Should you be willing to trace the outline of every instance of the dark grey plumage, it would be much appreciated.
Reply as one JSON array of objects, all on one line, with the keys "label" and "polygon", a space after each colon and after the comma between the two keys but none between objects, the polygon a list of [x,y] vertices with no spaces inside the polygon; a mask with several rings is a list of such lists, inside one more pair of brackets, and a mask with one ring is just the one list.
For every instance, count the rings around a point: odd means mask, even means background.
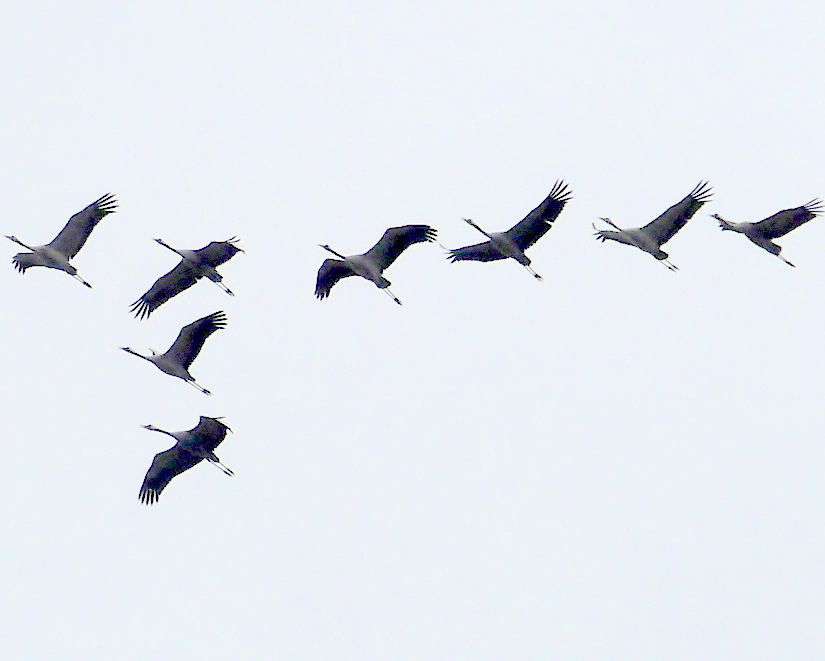
[{"label": "dark grey plumage", "polygon": [[[380,240],[368,251],[361,255],[344,256],[334,251],[327,245],[321,246],[341,259],[326,259],[322,264],[317,275],[315,292],[316,298],[323,299],[329,296],[332,287],[341,279],[354,275],[359,275],[373,282],[381,289],[387,289],[391,283],[382,274],[408,247],[416,243],[435,241],[437,231],[428,225],[408,225],[387,229]],[[388,293],[396,302],[401,303],[393,294]]]},{"label": "dark grey plumage", "polygon": [[499,237],[505,240],[509,239],[517,248],[516,254],[508,254],[505,244],[499,245],[492,239],[485,242],[448,251],[448,258],[453,262],[466,260],[488,262],[512,257],[521,262],[517,257],[522,256],[526,262],[525,266],[529,266],[530,262],[523,253],[548,232],[568,201],[572,198],[572,193],[565,182],[557,180],[546,198],[522,220],[505,232],[488,235]]},{"label": "dark grey plumage", "polygon": [[744,222],[738,223],[729,222],[716,213],[711,215],[718,220],[721,229],[742,233],[755,244],[784,261],[791,266],[795,266],[781,255],[782,248],[770,240],[781,237],[816,217],[822,213],[825,206],[821,200],[814,199],[804,205],[795,208],[783,210],[755,223]]},{"label": "dark grey plumage", "polygon": [[198,425],[190,430],[178,432],[168,432],[149,425],[144,426],[144,428],[166,434],[176,439],[176,445],[163,452],[156,454],[150,467],[146,474],[139,493],[140,501],[148,505],[157,502],[160,494],[174,477],[196,465],[205,459],[218,467],[228,475],[233,475],[232,471],[221,464],[214,451],[231,429],[216,418],[201,416]]},{"label": "dark grey plumage", "polygon": [[19,253],[13,257],[14,266],[22,273],[32,266],[42,266],[65,271],[90,288],[90,285],[77,274],[77,269],[68,262],[74,258],[85,244],[96,225],[107,215],[116,211],[117,203],[112,194],[106,194],[79,212],[72,216],[62,230],[49,244],[33,247],[28,246],[12,235],[6,237],[31,251],[32,252]]},{"label": "dark grey plumage", "polygon": [[122,347],[123,350],[151,362],[164,373],[180,378],[207,395],[212,394],[197,383],[188,370],[194,360],[200,352],[207,338],[216,331],[226,328],[226,314],[222,311],[218,311],[197,320],[183,327],[180,331],[176,339],[168,350],[162,354],[144,355],[137,352],[128,347]]},{"label": "dark grey plumage", "polygon": [[214,282],[230,295],[234,295],[222,282],[222,278],[215,269],[243,250],[235,245],[237,238],[233,237],[223,242],[212,242],[203,248],[194,251],[173,249],[160,239],[155,239],[156,242],[179,254],[182,258],[178,265],[169,272],[156,280],[148,291],[132,304],[131,311],[140,319],[148,318],[157,308],[173,297],[191,287],[202,277],[206,277]]},{"label": "dark grey plumage", "polygon": [[623,229],[619,227],[608,218],[601,218],[617,230],[596,230],[597,240],[605,241],[612,240],[634,246],[650,254],[663,263],[671,270],[678,270],[675,266],[668,261],[668,254],[661,250],[661,246],[668,241],[693,217],[700,207],[708,201],[712,195],[712,189],[707,182],[700,182],[692,191],[679,202],[669,208],[655,219],[643,227]]}]

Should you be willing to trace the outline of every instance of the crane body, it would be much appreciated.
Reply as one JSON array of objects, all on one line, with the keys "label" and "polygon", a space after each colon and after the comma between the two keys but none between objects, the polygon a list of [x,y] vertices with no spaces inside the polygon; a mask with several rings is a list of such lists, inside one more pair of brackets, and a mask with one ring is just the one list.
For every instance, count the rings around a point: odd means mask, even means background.
[{"label": "crane body", "polygon": [[231,429],[217,418],[201,416],[198,425],[190,430],[171,432],[149,425],[143,425],[145,429],[165,434],[175,439],[176,444],[170,449],[155,455],[152,464],[147,472],[139,493],[139,499],[147,505],[156,503],[160,494],[172,478],[205,460],[214,465],[228,476],[235,474],[220,461],[214,451]]},{"label": "crane body", "polygon": [[795,208],[782,210],[758,222],[729,222],[716,213],[710,216],[718,220],[721,230],[726,230],[744,234],[751,242],[782,260],[791,267],[796,266],[781,255],[782,247],[772,241],[783,236],[821,214],[825,206],[821,200],[814,199],[804,205]]},{"label": "crane body", "polygon": [[22,274],[30,267],[39,266],[60,270],[65,272],[79,281],[87,287],[91,288],[90,284],[79,275],[76,267],[68,261],[77,255],[100,220],[110,213],[114,213],[117,207],[117,203],[112,193],[103,196],[77,214],[73,215],[55,239],[48,244],[32,247],[24,243],[15,236],[5,237],[30,251],[26,253],[19,253],[12,258],[15,266]]},{"label": "crane body", "polygon": [[488,233],[472,220],[465,217],[464,221],[490,239],[486,242],[448,251],[448,257],[453,263],[457,261],[480,261],[485,262],[511,258],[523,266],[538,280],[543,279],[531,266],[531,259],[525,254],[526,250],[537,242],[550,229],[572,195],[564,181],[558,180],[544,201],[518,223],[505,232]]},{"label": "crane body", "polygon": [[670,262],[668,254],[660,247],[674,236],[712,195],[712,189],[707,182],[700,182],[685,198],[665,211],[658,217],[643,227],[624,229],[619,227],[609,218],[600,218],[616,230],[600,230],[595,227],[597,240],[605,241],[610,240],[634,246],[641,250],[650,254],[673,272],[679,269]]},{"label": "crane body", "polygon": [[128,347],[120,347],[126,352],[149,361],[166,374],[182,379],[206,395],[211,395],[211,392],[199,385],[189,372],[189,368],[199,353],[208,337],[213,333],[226,327],[226,317],[224,312],[220,311],[194,321],[181,329],[175,341],[169,349],[161,355],[153,350],[151,355],[144,355]]},{"label": "crane body", "polygon": [[345,256],[332,249],[329,245],[319,245],[339,259],[326,259],[322,264],[317,274],[315,294],[317,298],[323,299],[329,296],[332,287],[340,280],[346,277],[357,275],[371,281],[380,289],[384,291],[400,306],[401,302],[389,289],[391,282],[383,275],[383,271],[391,265],[405,249],[416,243],[435,241],[436,230],[426,225],[408,225],[387,229],[376,245],[364,254]]},{"label": "crane body", "polygon": [[132,304],[131,311],[140,319],[148,318],[157,308],[175,296],[192,286],[199,280],[204,277],[212,281],[228,294],[234,296],[233,292],[222,282],[222,276],[217,272],[216,268],[244,250],[235,245],[237,238],[233,237],[223,242],[212,242],[203,248],[196,250],[174,249],[159,238],[156,242],[179,255],[181,260],[176,267],[156,280],[150,289]]}]

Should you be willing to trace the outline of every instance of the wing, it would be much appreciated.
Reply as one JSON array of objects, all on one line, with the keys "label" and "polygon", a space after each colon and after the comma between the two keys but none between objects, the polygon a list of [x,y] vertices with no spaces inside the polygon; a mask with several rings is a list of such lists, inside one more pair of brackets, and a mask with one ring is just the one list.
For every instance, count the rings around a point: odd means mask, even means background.
[{"label": "wing", "polygon": [[563,181],[558,180],[545,200],[521,221],[504,233],[511,238],[523,252],[536,243],[550,228],[563,209],[565,205],[572,197],[572,193]]},{"label": "wing", "polygon": [[194,251],[200,258],[209,264],[214,268],[226,262],[239,252],[244,251],[233,244],[239,240],[235,237],[233,237],[223,242],[213,242],[201,249]]},{"label": "wing", "polygon": [[491,240],[483,243],[468,246],[448,251],[448,259],[452,262],[467,260],[480,261],[485,262],[505,259],[505,257],[495,246]]},{"label": "wing", "polygon": [[811,220],[821,213],[824,207],[822,201],[815,199],[800,207],[781,211],[753,225],[756,227],[765,238],[772,239],[781,237],[805,223]]},{"label": "wing", "polygon": [[156,455],[146,475],[140,490],[139,497],[140,501],[148,505],[157,502],[160,494],[172,478],[201,462],[203,458],[183,450],[176,445],[172,448]]},{"label": "wing", "polygon": [[201,416],[198,425],[190,431],[196,438],[198,446],[206,452],[213,452],[217,447],[225,438],[230,428],[215,418]]},{"label": "wing", "polygon": [[52,242],[47,245],[62,253],[69,259],[73,258],[83,246],[94,228],[102,218],[116,210],[117,206],[116,200],[112,194],[106,194],[78,213],[72,216],[66,225]]},{"label": "wing", "polygon": [[154,310],[173,297],[195,284],[200,277],[182,261],[175,268],[157,280],[150,289],[133,304],[130,310],[135,313],[136,318],[148,318]]},{"label": "wing", "polygon": [[180,331],[175,341],[165,355],[180,363],[184,368],[188,369],[201,350],[207,338],[216,331],[226,327],[226,317],[224,311],[219,311],[197,320],[183,327]]},{"label": "wing", "polygon": [[344,261],[330,258],[322,263],[317,275],[315,294],[318,299],[322,299],[329,296],[331,288],[340,280],[346,277],[355,275],[355,273]]},{"label": "wing", "polygon": [[436,230],[427,225],[408,225],[387,229],[381,239],[364,256],[374,262],[381,271],[389,267],[405,249],[416,243],[434,241],[436,237]]},{"label": "wing", "polygon": [[660,245],[664,244],[674,236],[712,195],[712,189],[707,182],[700,182],[687,196],[678,203],[674,205],[650,223],[641,228],[649,234]]},{"label": "wing", "polygon": [[29,252],[22,252],[15,255],[12,259],[14,265],[22,274],[28,268],[34,266],[44,266],[45,262],[39,255]]}]

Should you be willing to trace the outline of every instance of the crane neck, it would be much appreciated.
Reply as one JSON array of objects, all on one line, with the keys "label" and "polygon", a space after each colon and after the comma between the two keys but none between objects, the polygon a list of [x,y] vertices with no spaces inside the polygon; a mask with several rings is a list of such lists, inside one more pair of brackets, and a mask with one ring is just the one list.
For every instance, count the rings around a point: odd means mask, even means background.
[{"label": "crane neck", "polygon": [[346,261],[346,257],[332,249],[331,249],[329,245],[323,245],[319,244],[319,246],[331,253],[339,258]]},{"label": "crane neck", "polygon": [[167,244],[161,239],[154,239],[154,241],[179,255],[181,254],[178,250],[172,247]]},{"label": "crane neck", "polygon": [[25,244],[17,238],[18,237],[6,235],[6,238],[16,243],[33,252],[35,252],[34,248],[31,247]]}]

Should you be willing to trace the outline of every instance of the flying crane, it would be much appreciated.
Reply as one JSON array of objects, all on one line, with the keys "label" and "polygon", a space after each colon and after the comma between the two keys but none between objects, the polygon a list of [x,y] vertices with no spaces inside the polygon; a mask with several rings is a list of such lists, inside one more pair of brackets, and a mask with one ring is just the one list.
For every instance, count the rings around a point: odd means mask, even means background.
[{"label": "flying crane", "polygon": [[14,265],[22,273],[32,266],[40,266],[62,270],[90,288],[90,284],[77,274],[77,270],[69,261],[79,252],[100,220],[117,209],[117,204],[113,194],[106,194],[81,211],[72,216],[58,235],[48,244],[40,246],[30,247],[14,236],[5,236],[32,252],[16,254],[13,258]]},{"label": "flying crane", "polygon": [[661,250],[661,246],[674,236],[712,195],[712,189],[707,182],[700,182],[689,194],[678,203],[672,206],[658,217],[643,227],[637,228],[623,229],[619,227],[608,218],[600,218],[618,231],[599,230],[595,226],[597,240],[605,241],[609,239],[634,246],[650,254],[674,272],[679,269],[669,261],[667,253]]},{"label": "flying crane", "polygon": [[198,425],[191,430],[171,432],[149,425],[144,425],[143,428],[168,435],[175,439],[176,443],[172,448],[156,454],[150,467],[146,474],[139,493],[140,501],[148,505],[156,503],[162,491],[175,476],[205,460],[217,467],[229,476],[234,476],[233,472],[222,464],[213,451],[222,442],[231,429],[217,418],[200,416]]},{"label": "flying crane", "polygon": [[710,216],[718,220],[721,229],[742,233],[753,243],[781,259],[787,264],[793,267],[794,265],[780,254],[782,248],[770,240],[781,237],[816,217],[824,210],[823,202],[818,199],[814,199],[804,205],[795,208],[783,210],[755,223],[746,222],[736,223],[729,222],[716,213]]},{"label": "flying crane", "polygon": [[357,275],[373,282],[378,288],[384,290],[399,306],[401,302],[388,288],[392,283],[381,274],[391,265],[405,249],[416,243],[435,241],[437,231],[428,225],[408,225],[387,229],[380,240],[366,253],[359,255],[344,256],[326,245],[318,245],[340,259],[326,259],[322,264],[317,275],[315,294],[318,299],[323,299],[329,296],[332,287],[340,280],[346,277]]},{"label": "flying crane", "polygon": [[448,258],[453,262],[468,260],[485,262],[511,258],[523,266],[538,280],[542,280],[541,276],[532,269],[530,260],[524,252],[537,242],[551,227],[572,195],[564,181],[558,180],[545,200],[518,223],[505,232],[488,234],[471,219],[462,219],[483,234],[489,238],[486,242],[448,251]]},{"label": "flying crane", "polygon": [[192,286],[203,277],[208,278],[228,294],[234,296],[233,292],[222,283],[222,277],[215,269],[243,250],[235,245],[237,238],[233,237],[223,242],[212,242],[199,250],[186,250],[173,248],[160,239],[153,239],[159,244],[180,255],[181,259],[177,266],[157,280],[148,291],[132,304],[131,310],[138,319],[147,318],[162,304]]},{"label": "flying crane", "polygon": [[201,350],[207,338],[213,333],[226,327],[226,317],[224,311],[219,311],[195,321],[183,327],[171,347],[164,354],[159,354],[152,350],[152,355],[147,356],[137,352],[128,347],[120,347],[125,351],[131,354],[142,358],[152,363],[164,373],[180,378],[208,396],[211,392],[200,386],[190,374],[188,369]]}]

